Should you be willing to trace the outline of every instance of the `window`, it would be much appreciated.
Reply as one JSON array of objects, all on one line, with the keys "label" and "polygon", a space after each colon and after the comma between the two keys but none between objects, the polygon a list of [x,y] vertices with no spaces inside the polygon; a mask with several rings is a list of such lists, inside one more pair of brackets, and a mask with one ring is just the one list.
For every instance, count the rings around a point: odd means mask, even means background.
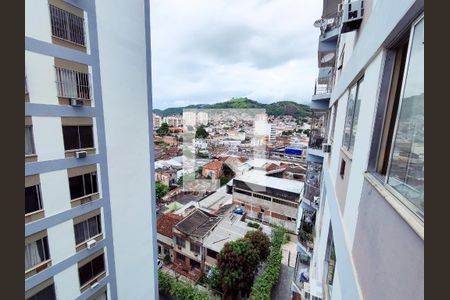
[{"label": "window", "polygon": [[25,187],[25,214],[31,213],[43,209],[41,198],[40,185],[33,185],[35,186]]},{"label": "window", "polygon": [[72,70],[62,68],[58,67],[55,67],[56,70],[57,86],[58,97],[71,98],[81,99],[85,99],[89,100],[91,95],[90,94],[90,89],[89,74]]},{"label": "window", "polygon": [[353,151],[357,127],[358,119],[360,104],[361,100],[358,94],[362,78],[357,84],[350,88],[348,100],[347,105],[347,110],[344,129],[343,143],[343,147],[350,152],[354,152]]},{"label": "window", "polygon": [[190,243],[190,250],[195,253],[200,253],[200,246],[196,245],[197,244]]},{"label": "window", "polygon": [[215,251],[207,248],[207,256],[208,256],[212,258],[217,259],[218,252]]},{"label": "window", "polygon": [[93,126],[63,126],[63,132],[64,144],[65,150],[81,149],[86,148],[90,148],[94,147],[93,132]]},{"label": "window", "polygon": [[387,173],[387,184],[392,188],[413,206],[414,211],[423,217],[424,209],[424,19],[422,16],[413,26],[409,46],[405,70],[403,75],[402,88],[395,127],[395,131],[392,142],[388,172]]},{"label": "window", "polygon": [[252,193],[247,191],[235,188],[234,191],[234,192],[242,194],[249,196],[252,196]]},{"label": "window", "polygon": [[29,298],[26,299],[28,300],[56,300],[56,297],[54,284],[51,284],[51,285],[45,288]]},{"label": "window", "polygon": [[25,155],[28,155],[35,154],[34,143],[33,139],[32,126],[25,126]]},{"label": "window", "polygon": [[82,286],[93,279],[100,274],[105,271],[104,256],[103,252],[102,254],[92,260],[78,269],[80,284]]},{"label": "window", "polygon": [[196,261],[191,259],[190,262],[191,267],[195,269],[199,270],[201,269],[201,265],[200,263]]},{"label": "window", "polygon": [[176,244],[179,246],[184,248],[185,246],[186,241],[184,239],[177,237],[176,238]]},{"label": "window", "polygon": [[89,173],[77,176],[71,177],[69,179],[69,186],[72,200],[78,198],[98,192],[97,181],[97,176],[96,172],[91,172],[93,173]]},{"label": "window", "polygon": [[342,179],[344,178],[345,174],[346,163],[345,160],[342,159],[340,167],[340,175]]},{"label": "window", "polygon": [[84,26],[84,20],[80,17],[68,12],[53,5],[49,5],[50,9],[52,35],[59,38],[84,46],[85,45]]},{"label": "window", "polygon": [[96,236],[101,233],[102,233],[101,224],[101,219],[100,215],[97,215],[84,221],[74,225],[75,238],[76,242],[77,245],[82,243]]},{"label": "window", "polygon": [[186,256],[185,258],[185,256],[179,253],[176,253],[176,257],[179,262],[184,263],[185,261]]},{"label": "window", "polygon": [[26,245],[25,246],[25,270],[29,270],[35,266],[50,259],[47,236],[37,240]]},{"label": "window", "polygon": [[334,139],[334,133],[336,121],[337,111],[337,102],[333,104],[332,109],[332,116],[330,132],[329,137],[330,142],[333,143]]}]

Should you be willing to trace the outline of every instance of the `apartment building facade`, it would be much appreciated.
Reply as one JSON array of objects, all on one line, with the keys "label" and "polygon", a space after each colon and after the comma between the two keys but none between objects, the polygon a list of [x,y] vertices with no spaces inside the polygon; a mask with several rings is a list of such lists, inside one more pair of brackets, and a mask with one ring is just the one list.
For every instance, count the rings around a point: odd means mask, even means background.
[{"label": "apartment building facade", "polygon": [[[150,201],[155,196],[151,194],[152,172],[141,166],[151,163],[149,138],[152,128],[149,119],[151,108],[151,94],[149,38],[149,1],[141,1],[117,3],[113,6],[107,1],[64,0],[26,0],[25,5],[25,282],[25,299],[127,299],[136,298],[149,299],[157,297],[156,234],[151,232],[155,210]],[[123,36],[133,42],[124,44]],[[125,105],[124,99],[132,101],[132,105]],[[134,204],[131,208],[125,203],[130,201]],[[137,71],[132,65],[143,66]]]},{"label": "apartment building facade", "polygon": [[293,299],[350,299],[424,299],[424,200],[423,196],[424,148],[423,116],[424,90],[424,2],[411,0],[389,1],[385,0],[367,1],[323,1],[323,15],[315,24],[321,28],[318,51],[319,76],[320,90],[317,84],[311,101],[318,115],[324,115],[326,122],[322,135],[324,147],[318,141],[308,148],[308,170],[316,174],[312,188],[305,187],[304,199],[312,201],[317,216],[307,224],[314,226],[312,232],[313,248],[311,261],[305,266],[300,263],[296,266],[292,287]]}]

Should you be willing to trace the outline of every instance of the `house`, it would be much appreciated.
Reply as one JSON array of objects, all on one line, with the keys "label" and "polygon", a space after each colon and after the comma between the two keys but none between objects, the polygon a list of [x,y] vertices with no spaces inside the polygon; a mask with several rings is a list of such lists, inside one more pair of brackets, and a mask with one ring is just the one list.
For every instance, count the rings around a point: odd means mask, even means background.
[{"label": "house", "polygon": [[233,204],[240,206],[244,209],[248,217],[266,223],[273,225],[282,225],[291,232],[296,232],[296,225],[300,198],[303,188],[303,182],[281,178],[268,176],[266,170],[252,169],[241,175],[234,178],[232,188]]},{"label": "house", "polygon": [[161,183],[167,186],[172,186],[176,184],[177,180],[177,170],[174,168],[168,167],[164,167],[155,170],[155,177],[156,181]]},{"label": "house", "polygon": [[173,254],[173,245],[174,247],[173,239],[174,235],[172,230],[173,226],[183,219],[183,217],[172,213],[163,214],[158,218],[157,223],[157,235],[158,253],[158,257],[162,260],[168,254],[172,262],[174,257]]},{"label": "house", "polygon": [[163,142],[171,146],[175,146],[178,145],[178,141],[176,136],[171,136],[167,135],[162,138],[162,140]]},{"label": "house", "polygon": [[194,209],[191,213],[173,227],[174,256],[172,268],[176,272],[196,281],[200,278],[204,271],[204,261],[205,255],[203,247],[203,242],[209,232],[220,220],[220,218],[216,216],[199,209]]},{"label": "house", "polygon": [[223,173],[223,168],[222,162],[218,160],[215,160],[208,163],[203,166],[202,175],[204,177],[209,177],[213,179],[218,179]]}]

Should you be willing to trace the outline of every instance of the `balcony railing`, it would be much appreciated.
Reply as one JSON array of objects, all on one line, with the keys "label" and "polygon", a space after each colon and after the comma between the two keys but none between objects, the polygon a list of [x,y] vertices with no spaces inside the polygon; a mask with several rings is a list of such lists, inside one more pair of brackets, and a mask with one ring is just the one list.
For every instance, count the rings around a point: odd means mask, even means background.
[{"label": "balcony railing", "polygon": [[325,141],[326,143],[326,140],[324,136],[322,135],[311,135],[309,139],[308,147],[314,149],[322,149],[322,146]]},{"label": "balcony railing", "polygon": [[326,20],[322,26],[320,28],[322,37],[328,32],[339,27],[340,27],[342,18],[342,11],[338,11],[323,17],[322,19]]}]

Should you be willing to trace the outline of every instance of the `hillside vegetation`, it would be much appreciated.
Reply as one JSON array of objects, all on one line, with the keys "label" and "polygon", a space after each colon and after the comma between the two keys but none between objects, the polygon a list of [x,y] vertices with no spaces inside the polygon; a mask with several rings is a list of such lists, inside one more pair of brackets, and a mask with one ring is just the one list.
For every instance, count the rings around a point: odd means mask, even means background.
[{"label": "hillside vegetation", "polygon": [[224,102],[212,104],[196,105],[191,105],[184,107],[168,108],[164,110],[156,109],[152,110],[156,113],[162,116],[165,116],[177,114],[182,114],[183,109],[187,108],[191,109],[198,108],[212,109],[249,108],[253,108],[266,109],[268,115],[278,116],[285,115],[290,115],[297,118],[306,117],[311,116],[311,110],[308,105],[300,104],[293,101],[281,101],[269,104],[265,104],[243,97],[239,98],[233,98],[230,100]]}]

